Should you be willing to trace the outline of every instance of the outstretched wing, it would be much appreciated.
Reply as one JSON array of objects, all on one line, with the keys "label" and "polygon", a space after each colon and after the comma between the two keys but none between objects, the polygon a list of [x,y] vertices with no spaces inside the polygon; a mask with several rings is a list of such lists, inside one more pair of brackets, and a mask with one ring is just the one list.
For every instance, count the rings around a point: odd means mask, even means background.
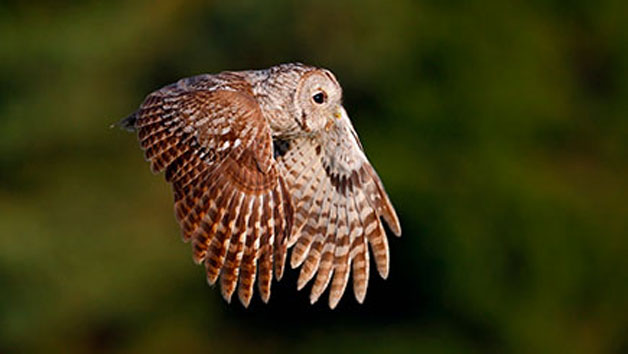
[{"label": "outstretched wing", "polygon": [[264,302],[269,300],[274,263],[277,278],[281,277],[285,260],[287,241],[291,231],[292,209],[287,187],[274,160],[271,133],[258,105],[247,92],[245,86],[214,87],[208,90],[202,78],[196,77],[166,87],[149,95],[137,111],[122,124],[136,128],[141,145],[154,173],[165,171],[165,178],[173,186],[176,217],[181,227],[184,240],[192,242],[194,259],[197,263],[204,262],[209,283],[213,284],[220,278],[222,296],[229,302],[237,284],[239,299],[247,307],[253,294],[253,284],[257,275],[258,287]]},{"label": "outstretched wing", "polygon": [[282,154],[277,158],[283,175],[288,183],[295,208],[295,218],[289,245],[294,245],[291,256],[291,267],[301,266],[297,287],[301,289],[316,275],[310,297],[312,303],[316,302],[331,281],[329,307],[334,308],[344,293],[352,267],[353,273],[353,288],[356,299],[361,303],[365,297],[369,274],[369,255],[367,243],[371,246],[379,274],[384,278],[388,276],[389,256],[387,239],[380,217],[384,219],[395,234],[400,236],[401,230],[397,216],[378,176],[366,157],[356,134],[345,112],[331,129],[318,135],[282,142]]}]

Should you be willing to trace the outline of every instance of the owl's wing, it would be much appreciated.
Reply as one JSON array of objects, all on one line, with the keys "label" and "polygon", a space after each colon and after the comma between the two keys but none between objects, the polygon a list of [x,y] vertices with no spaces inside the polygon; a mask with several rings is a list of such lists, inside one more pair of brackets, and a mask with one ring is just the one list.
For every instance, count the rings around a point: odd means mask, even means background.
[{"label": "owl's wing", "polygon": [[389,265],[389,255],[387,239],[380,217],[384,219],[395,234],[400,236],[401,230],[397,216],[377,174],[365,156],[358,138],[345,113],[334,127],[318,136],[303,137],[277,144],[280,149],[277,159],[290,189],[294,204],[295,216],[289,247],[293,245],[290,264],[294,268],[301,266],[297,287],[301,289],[316,275],[309,299],[313,304],[332,281],[328,305],[333,309],[344,293],[352,267],[353,288],[356,299],[361,303],[365,297],[369,274],[369,255],[367,243],[371,245],[378,271],[383,278],[387,277]]},{"label": "owl's wing", "polygon": [[222,296],[229,302],[237,284],[239,298],[246,307],[250,303],[257,271],[258,288],[264,301],[269,300],[273,263],[277,278],[281,278],[292,221],[292,207],[286,185],[273,158],[271,133],[258,105],[248,93],[231,90],[213,90],[199,89],[185,83],[168,86],[149,95],[137,111],[122,124],[136,128],[141,145],[154,173],[165,171],[165,178],[173,186],[176,217],[181,227],[184,241],[192,241],[194,261],[205,264],[208,282],[213,285],[220,275]]}]

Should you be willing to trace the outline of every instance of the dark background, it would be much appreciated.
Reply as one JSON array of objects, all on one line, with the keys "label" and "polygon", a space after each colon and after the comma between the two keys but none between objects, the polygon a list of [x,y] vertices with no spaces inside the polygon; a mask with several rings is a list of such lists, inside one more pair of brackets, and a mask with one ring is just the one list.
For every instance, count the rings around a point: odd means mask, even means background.
[{"label": "dark background", "polygon": [[[0,16],[0,352],[33,351],[49,353],[261,352],[590,353],[628,353],[628,7],[625,1],[391,1],[308,1],[278,2],[252,1],[119,1],[1,2]],[[308,291],[296,292],[295,270],[274,286],[270,304],[264,305],[256,295],[249,309],[223,302],[218,289],[207,287],[203,269],[193,264],[189,247],[181,242],[173,213],[171,190],[161,176],[152,176],[133,135],[108,126],[135,110],[146,94],[181,77],[221,71],[261,68],[292,60],[330,68],[344,86],[345,104],[370,158],[384,182],[402,221],[403,237],[391,239],[391,273],[385,282],[373,270],[365,305],[357,305],[350,290],[333,312],[327,308],[326,299],[310,307]]]}]

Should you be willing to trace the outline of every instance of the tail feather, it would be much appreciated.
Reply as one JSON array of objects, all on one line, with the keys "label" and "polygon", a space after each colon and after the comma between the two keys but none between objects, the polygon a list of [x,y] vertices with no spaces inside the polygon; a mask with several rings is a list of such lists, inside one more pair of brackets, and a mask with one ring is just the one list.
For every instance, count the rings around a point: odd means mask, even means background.
[{"label": "tail feather", "polygon": [[136,126],[135,126],[137,119],[137,111],[124,118],[115,123],[111,124],[110,127],[111,128],[117,127],[125,130],[131,132],[135,132],[136,130]]}]

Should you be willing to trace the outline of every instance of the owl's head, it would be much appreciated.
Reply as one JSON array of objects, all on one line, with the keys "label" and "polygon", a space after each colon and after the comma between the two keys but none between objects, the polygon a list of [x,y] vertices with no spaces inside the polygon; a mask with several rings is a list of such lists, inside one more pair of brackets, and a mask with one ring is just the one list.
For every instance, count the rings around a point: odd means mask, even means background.
[{"label": "owl's head", "polygon": [[328,129],[340,118],[343,111],[341,104],[342,98],[342,90],[338,82],[334,76],[330,71],[323,69],[315,69],[304,73],[297,85],[294,98],[297,117],[294,117],[300,124],[303,129],[308,132],[315,132],[324,129]]}]

